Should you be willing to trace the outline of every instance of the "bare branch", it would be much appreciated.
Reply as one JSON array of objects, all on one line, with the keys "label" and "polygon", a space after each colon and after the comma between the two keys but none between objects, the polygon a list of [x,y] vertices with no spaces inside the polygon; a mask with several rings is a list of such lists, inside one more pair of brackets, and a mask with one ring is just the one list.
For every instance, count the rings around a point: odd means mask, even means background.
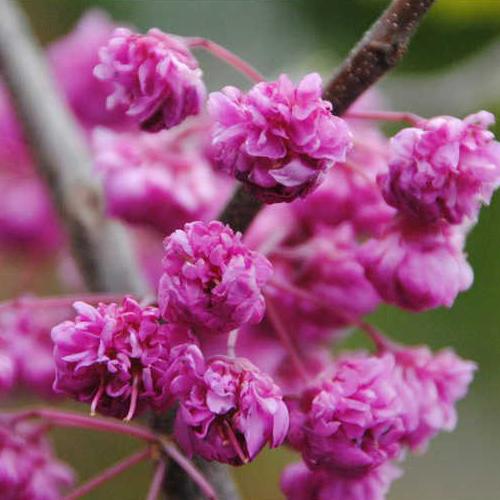
[{"label": "bare branch", "polygon": [[324,92],[324,98],[330,101],[333,106],[333,112],[338,115],[342,115],[354,101],[388,71],[396,66],[406,52],[408,45],[420,22],[435,0],[393,0],[390,6],[374,24],[355,47],[327,85]]}]

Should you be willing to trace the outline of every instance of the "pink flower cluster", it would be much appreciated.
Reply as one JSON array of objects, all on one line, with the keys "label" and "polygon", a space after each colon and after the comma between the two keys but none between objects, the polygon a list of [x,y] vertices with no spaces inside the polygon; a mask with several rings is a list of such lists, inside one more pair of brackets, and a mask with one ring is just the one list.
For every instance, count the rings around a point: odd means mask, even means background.
[{"label": "pink flower cluster", "polygon": [[16,387],[21,387],[41,397],[48,398],[55,397],[52,388],[55,372],[55,366],[52,353],[53,349],[50,333],[52,326],[70,315],[70,311],[65,306],[55,307],[36,307],[36,297],[26,297],[0,305],[0,394],[8,395]]},{"label": "pink flower cluster", "polygon": [[24,424],[12,425],[0,423],[0,491],[3,500],[59,500],[63,495],[64,490],[68,489],[74,482],[74,474],[69,467],[56,459],[49,444],[44,435],[44,429],[39,426]]},{"label": "pink flower cluster", "polygon": [[[120,133],[107,129],[99,128],[94,132],[93,141],[95,168],[102,176],[109,214],[133,224],[141,224],[151,226],[163,235],[181,227],[189,221],[213,217],[227,198],[230,186],[228,181],[215,174],[201,150],[204,124],[189,124],[181,133],[163,130],[156,134],[129,132]],[[196,126],[203,128],[199,133],[194,130]]]},{"label": "pink flower cluster", "polygon": [[282,399],[281,391],[268,375],[260,371],[247,360],[243,358],[232,359],[224,357],[214,357],[197,374],[197,379],[185,396],[181,398],[175,426],[176,439],[189,456],[196,454],[207,460],[214,460],[235,465],[240,465],[253,460],[267,442],[272,448],[281,445],[286,438],[289,424],[288,410]]},{"label": "pink flower cluster", "polygon": [[[306,387],[300,395],[287,401],[290,411],[291,424],[288,439],[292,446],[301,451],[305,464],[287,470],[283,478],[283,488],[288,498],[334,498],[373,499],[383,498],[396,470],[391,463],[402,458],[404,448],[424,448],[439,431],[454,429],[456,422],[455,403],[464,396],[471,381],[475,367],[473,363],[461,360],[451,350],[442,351],[434,355],[426,348],[407,348],[393,346],[376,356],[361,355],[341,357],[331,369],[333,374],[326,372],[312,387]],[[305,497],[300,496],[301,488],[295,492],[293,486],[300,479],[308,482],[316,493]]]},{"label": "pink flower cluster", "polygon": [[196,60],[189,51],[182,38],[166,34],[157,29],[152,29],[145,35],[135,33],[125,28],[117,28],[106,46],[99,51],[100,64],[96,66],[94,73],[96,77],[104,82],[111,82],[115,90],[108,98],[107,105],[109,109],[125,106],[127,114],[137,120],[144,130],[155,131],[176,126],[188,116],[199,114],[205,98],[205,89],[202,79],[202,73]]},{"label": "pink flower cluster", "polygon": [[163,261],[163,274],[160,280],[158,298],[163,317],[171,322],[180,323],[201,332],[226,333],[248,323],[257,323],[262,319],[265,308],[264,298],[261,290],[272,274],[271,264],[264,256],[250,250],[242,243],[240,234],[236,234],[228,227],[217,221],[208,223],[196,222],[186,224],[183,230],[177,230],[165,239],[165,255]]},{"label": "pink flower cluster", "polygon": [[351,135],[345,121],[331,114],[331,105],[321,98],[322,90],[321,79],[317,73],[307,75],[296,87],[286,75],[281,75],[277,81],[258,83],[246,94],[234,87],[225,87],[222,91],[210,94],[207,108],[214,121],[212,145],[214,158],[219,168],[245,183],[258,198],[268,203],[287,201],[306,195],[318,185],[327,171],[336,163],[344,160],[351,145]]},{"label": "pink flower cluster", "polygon": [[54,384],[54,390],[74,397],[80,401],[91,403],[91,411],[130,419],[138,412],[148,407],[159,408],[166,407],[171,396],[166,386],[161,382],[169,366],[169,326],[160,323],[159,309],[152,307],[141,307],[133,298],[125,298],[122,304],[104,304],[94,307],[81,301],[73,304],[77,314],[74,320],[63,322],[53,328],[52,335],[56,365],[56,378]]},{"label": "pink flower cluster", "polygon": [[468,116],[462,120],[452,117],[437,117],[423,122],[421,127],[407,128],[399,132],[391,141],[389,165],[389,172],[381,176],[379,180],[386,201],[407,216],[426,224],[444,220],[451,224],[459,224],[466,219],[476,220],[481,202],[488,203],[494,190],[500,185],[500,143],[494,140],[493,134],[487,130],[494,122],[494,115],[485,111]]}]

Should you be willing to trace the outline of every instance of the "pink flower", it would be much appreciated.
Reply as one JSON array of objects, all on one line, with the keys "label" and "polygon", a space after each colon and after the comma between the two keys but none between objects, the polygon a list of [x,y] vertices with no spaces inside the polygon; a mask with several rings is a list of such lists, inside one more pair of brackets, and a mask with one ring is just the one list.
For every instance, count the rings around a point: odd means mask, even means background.
[{"label": "pink flower", "polygon": [[358,245],[353,227],[347,222],[334,228],[318,227],[313,236],[295,245],[281,246],[268,254],[275,270],[275,277],[269,291],[287,324],[291,325],[291,334],[298,339],[307,342],[311,340],[329,339],[334,335],[338,335],[338,328],[355,323],[360,317],[373,311],[380,304],[380,298],[374,287],[365,276],[363,267],[357,260]]},{"label": "pink flower", "polygon": [[165,239],[165,255],[163,261],[164,272],[160,280],[159,289],[159,304],[164,318],[175,323],[180,323],[198,330],[225,333],[247,323],[258,323],[264,314],[265,305],[262,289],[272,273],[272,267],[265,257],[248,249],[242,242],[240,233],[236,234],[228,227],[217,221],[213,221],[207,224],[197,221],[185,225],[183,230],[177,230]]},{"label": "pink flower", "polygon": [[[4,304],[0,310],[0,366],[4,367],[5,373],[9,376],[11,389],[14,383],[42,397],[54,397],[52,387],[55,374],[55,365],[52,353],[53,347],[50,332],[54,324],[70,316],[70,308],[62,307],[47,307],[37,303],[35,298],[27,297],[16,300],[9,304]],[[2,384],[2,368],[0,368],[0,387]]]},{"label": "pink flower", "polygon": [[246,359],[242,358],[231,359],[222,356],[211,359],[202,377],[192,387],[190,393],[181,399],[175,426],[175,438],[188,455],[196,454],[207,460],[214,460],[235,465],[240,465],[254,459],[267,442],[272,448],[282,444],[287,434],[289,422],[288,412],[280,391],[269,376],[260,371]]},{"label": "pink flower", "polygon": [[401,449],[400,440],[402,433],[401,407],[396,386],[394,382],[394,357],[389,354],[382,357],[360,355],[341,358],[334,367],[333,376],[325,377],[314,386],[306,390],[300,399],[289,406],[291,417],[291,426],[289,440],[294,447],[300,450],[306,463],[312,468],[329,468],[351,475],[361,475],[391,459],[398,457]]},{"label": "pink flower", "polygon": [[291,206],[298,219],[298,223],[303,225],[313,231],[319,225],[335,226],[349,221],[359,234],[378,235],[393,217],[395,210],[384,201],[376,181],[377,175],[387,170],[388,152],[388,141],[377,128],[350,124],[354,139],[353,147],[347,154],[346,162],[338,165],[327,172],[321,185],[312,193],[303,200],[296,200]]},{"label": "pink flower", "polygon": [[446,349],[433,354],[426,346],[409,348],[411,347],[396,346],[394,352],[396,359],[396,368],[400,382],[399,391],[401,400],[405,409],[403,422],[405,427],[403,441],[412,449],[424,449],[432,438],[442,430],[451,431],[456,427],[457,415],[455,407],[456,402],[464,397],[472,380],[476,367],[475,363],[461,359],[451,349]]},{"label": "pink flower", "polygon": [[390,462],[386,462],[376,468],[361,476],[354,476],[344,475],[336,471],[328,470],[310,470],[304,463],[297,463],[287,466],[283,472],[281,479],[281,488],[287,500],[384,500],[392,482],[401,476],[401,471]]},{"label": "pink flower", "polygon": [[0,397],[5,394],[8,394],[12,389],[15,383],[15,364],[9,352],[5,348],[4,344],[3,339],[0,339]]},{"label": "pink flower", "polygon": [[57,83],[68,104],[82,125],[88,128],[98,125],[103,125],[121,128],[131,125],[131,120],[126,117],[124,108],[116,107],[112,112],[106,109],[106,100],[113,88],[112,82],[97,80],[93,74],[94,67],[99,63],[98,53],[99,49],[108,42],[114,29],[115,25],[104,12],[96,9],[90,11],[82,17],[72,32],[50,45],[47,50],[47,56]]},{"label": "pink flower", "polygon": [[439,117],[423,122],[420,127],[403,129],[392,139],[388,174],[380,177],[379,181],[386,201],[406,215],[426,223],[432,223],[444,219],[452,224],[459,224],[466,218],[473,220],[477,218],[481,202],[488,203],[494,190],[500,185],[500,143],[494,140],[493,134],[486,129],[494,123],[493,114],[483,111],[476,114],[470,115],[463,120],[447,116]]},{"label": "pink flower", "polygon": [[11,250],[36,251],[37,255],[52,253],[61,247],[63,236],[55,211],[45,185],[36,177],[34,173],[26,175],[19,175],[15,173],[0,173],[0,189],[3,194],[0,198],[0,245]]},{"label": "pink flower", "polygon": [[205,89],[202,79],[202,73],[196,60],[189,51],[182,38],[166,34],[157,29],[152,29],[145,35],[135,33],[125,28],[119,28],[114,31],[108,44],[99,51],[100,64],[95,67],[94,74],[101,81],[114,83],[114,92],[108,98],[107,105],[110,110],[120,106],[126,106],[128,115],[135,118],[144,130],[155,131],[172,127],[182,122],[187,116],[199,114],[205,98]]},{"label": "pink flower", "polygon": [[467,290],[473,282],[473,273],[463,252],[464,236],[462,227],[440,226],[425,228],[413,227],[400,221],[388,229],[386,235],[379,239],[371,239],[361,249],[360,260],[365,269],[366,276],[371,282],[385,301],[413,311],[421,311],[443,306],[451,307],[458,293]]},{"label": "pink flower", "polygon": [[70,487],[74,482],[74,475],[72,470],[65,464],[57,460],[53,453],[50,445],[44,436],[43,429],[38,426],[23,424],[19,424],[13,427],[1,424],[0,429],[0,489],[2,500],[59,500],[63,495],[63,491]]},{"label": "pink flower", "polygon": [[219,168],[243,182],[262,200],[267,203],[290,201],[300,196],[305,196],[319,184],[323,176],[336,162],[344,161],[351,144],[351,136],[345,121],[332,115],[330,103],[321,99],[322,89],[321,78],[317,73],[308,74],[296,87],[286,75],[281,75],[277,81],[257,83],[246,95],[235,87],[225,87],[222,91],[210,94],[208,105],[208,110],[214,120],[213,143],[213,154]]},{"label": "pink flower", "polygon": [[98,411],[104,414],[131,419],[136,412],[148,406],[158,409],[164,409],[170,402],[171,396],[167,386],[161,382],[170,364],[169,326],[161,323],[158,309],[154,307],[142,307],[132,298],[126,297],[120,305],[114,303],[102,304],[95,308],[83,302],[73,304],[77,314],[73,321],[66,321],[54,327],[52,331],[52,338],[55,344],[54,355],[56,363],[56,379],[54,383],[54,390],[72,396],[80,401],[91,403],[91,411]]},{"label": "pink flower", "polygon": [[195,132],[186,128],[183,134],[189,136],[190,141],[181,140],[177,131],[162,131],[156,134],[142,133],[116,133],[110,130],[98,129],[94,133],[95,170],[102,174],[108,212],[129,222],[149,225],[164,234],[168,234],[191,220],[204,219],[215,216],[229,194],[229,184],[214,172],[202,153],[200,141]]}]

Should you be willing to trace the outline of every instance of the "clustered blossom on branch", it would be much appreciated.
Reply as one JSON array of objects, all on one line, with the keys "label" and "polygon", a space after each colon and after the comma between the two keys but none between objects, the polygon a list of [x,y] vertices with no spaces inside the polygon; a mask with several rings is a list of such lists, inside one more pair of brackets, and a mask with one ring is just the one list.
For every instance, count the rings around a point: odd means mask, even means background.
[{"label": "clustered blossom on branch", "polygon": [[[371,119],[391,119],[372,91],[354,104],[343,118],[324,99],[321,78],[313,72],[295,84],[284,74],[274,81],[263,81],[251,67],[211,41],[174,36],[153,28],[144,35],[117,26],[95,11],[84,18],[72,33],[48,47],[49,61],[60,89],[87,136],[109,216],[121,218],[133,234],[157,295],[149,297],[88,298],[74,301],[75,314],[68,313],[68,297],[46,302],[29,297],[0,306],[0,396],[7,396],[16,384],[45,396],[64,395],[89,405],[90,412],[130,420],[148,410],[164,417],[175,411],[173,438],[187,455],[239,466],[254,460],[264,447],[288,446],[297,451],[303,460],[284,469],[280,488],[289,500],[382,500],[402,472],[399,466],[407,452],[422,451],[439,432],[453,430],[457,421],[456,403],[465,396],[477,366],[447,349],[433,353],[426,346],[408,347],[393,343],[364,320],[384,302],[414,312],[452,306],[457,296],[471,286],[474,277],[465,252],[466,236],[500,184],[500,145],[488,129],[495,119],[485,110],[462,119],[447,116],[413,119],[389,140]],[[0,204],[0,245],[29,244],[32,255],[59,247],[64,238],[4,90],[0,95],[0,184],[9,187]],[[71,473],[54,459],[41,431],[0,418],[0,492],[5,483],[20,498],[56,500],[71,481]],[[190,49],[205,48],[257,81],[249,91],[229,86],[209,95],[205,110],[205,87],[199,66]],[[238,182],[265,205],[245,234],[215,219]],[[332,348],[355,327],[366,332],[375,349],[332,354]]]}]

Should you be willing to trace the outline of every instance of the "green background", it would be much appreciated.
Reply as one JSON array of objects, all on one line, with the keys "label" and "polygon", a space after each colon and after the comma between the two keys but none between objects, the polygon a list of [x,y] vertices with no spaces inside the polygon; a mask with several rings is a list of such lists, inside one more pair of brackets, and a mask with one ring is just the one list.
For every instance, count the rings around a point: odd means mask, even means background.
[{"label": "green background", "polygon": [[[474,287],[458,299],[453,309],[415,315],[384,307],[373,318],[373,322],[392,336],[408,343],[428,343],[435,348],[451,345],[463,356],[475,360],[480,368],[467,400],[459,405],[460,419],[456,432],[436,438],[424,457],[410,457],[404,465],[405,476],[394,484],[389,498],[401,500],[420,499],[439,500],[498,499],[500,488],[500,435],[497,431],[500,411],[500,286],[500,263],[497,257],[500,246],[500,201],[497,197],[489,208],[483,209],[480,222],[469,238],[467,248],[476,277]],[[284,70],[296,76],[315,70],[327,76],[388,2],[380,0],[186,0],[182,1],[158,0],[23,0],[22,4],[27,9],[37,35],[45,43],[65,33],[86,9],[97,6],[106,10],[116,19],[135,25],[141,30],[156,26],[168,32],[209,37],[235,51],[271,78]],[[500,0],[439,0],[413,41],[407,59],[380,87],[397,106],[426,114],[444,113],[459,115],[482,108],[500,111],[500,82],[500,52],[493,49],[500,31]],[[77,431],[56,432],[57,447],[61,456],[75,465],[81,479],[89,477],[105,465],[113,463],[134,447],[132,442],[100,434]],[[265,453],[252,464],[235,472],[246,499],[279,500],[278,477],[283,464],[295,458],[292,453],[280,450]],[[133,500],[144,498],[151,472],[146,466],[135,468],[87,497],[96,500],[114,498]],[[235,72],[204,56],[200,56],[210,88],[215,89],[224,84],[246,84]],[[7,282],[16,280],[23,263],[13,261],[9,267],[2,267],[2,279]],[[348,342],[353,347],[362,342],[356,335]]]}]

